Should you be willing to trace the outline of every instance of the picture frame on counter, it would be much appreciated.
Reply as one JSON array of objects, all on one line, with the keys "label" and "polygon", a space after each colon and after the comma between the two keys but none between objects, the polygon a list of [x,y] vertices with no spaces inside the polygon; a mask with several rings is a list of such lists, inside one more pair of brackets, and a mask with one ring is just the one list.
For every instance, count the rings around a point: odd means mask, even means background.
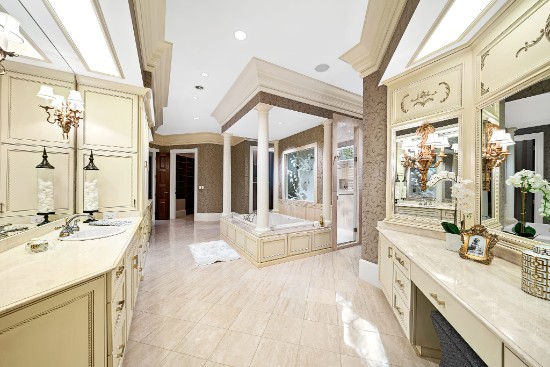
[{"label": "picture frame on counter", "polygon": [[462,246],[459,251],[459,254],[461,258],[470,260],[487,265],[491,263],[494,257],[493,250],[498,240],[497,236],[489,233],[486,227],[479,225],[474,225],[473,227],[461,234],[462,240]]}]

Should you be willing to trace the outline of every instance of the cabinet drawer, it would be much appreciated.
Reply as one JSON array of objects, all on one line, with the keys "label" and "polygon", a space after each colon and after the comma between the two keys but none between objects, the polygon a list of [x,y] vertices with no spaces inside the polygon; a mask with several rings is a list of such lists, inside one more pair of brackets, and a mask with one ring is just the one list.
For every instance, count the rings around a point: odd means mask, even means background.
[{"label": "cabinet drawer", "polygon": [[436,308],[452,325],[462,337],[489,366],[502,366],[502,342],[477,319],[471,312],[467,310],[440,285],[433,279],[415,265],[413,265],[411,271],[412,280]]},{"label": "cabinet drawer", "polygon": [[116,291],[119,287],[121,282],[124,278],[125,268],[125,259],[123,256],[122,258],[114,269],[115,270],[112,270],[110,275],[111,283],[108,296],[108,300],[112,300],[115,295]]},{"label": "cabinet drawer", "polygon": [[121,321],[121,325],[117,329],[113,335],[112,343],[110,343],[109,350],[109,357],[108,359],[109,367],[121,367],[126,350],[126,322],[127,320],[124,315]]},{"label": "cabinet drawer", "polygon": [[393,287],[395,291],[401,296],[408,308],[410,308],[411,296],[410,298],[411,290],[411,282],[402,272],[397,266],[394,266],[393,283]]},{"label": "cabinet drawer", "polygon": [[393,311],[397,318],[404,332],[408,339],[410,339],[409,333],[410,327],[410,311],[408,307],[398,294],[394,287],[392,307]]},{"label": "cabinet drawer", "polygon": [[311,237],[312,237],[311,233],[306,233],[304,234],[288,234],[288,254],[291,255],[303,253],[311,251]]},{"label": "cabinet drawer", "polygon": [[410,260],[400,251],[396,248],[394,248],[394,262],[399,270],[401,270],[404,276],[408,279],[410,279]]},{"label": "cabinet drawer", "polygon": [[115,331],[119,325],[120,321],[126,313],[126,288],[125,290],[126,283],[123,281],[120,283],[110,304],[110,324],[113,331]]},{"label": "cabinet drawer", "polygon": [[527,365],[523,362],[512,352],[505,346],[504,349],[504,367],[527,367]]}]

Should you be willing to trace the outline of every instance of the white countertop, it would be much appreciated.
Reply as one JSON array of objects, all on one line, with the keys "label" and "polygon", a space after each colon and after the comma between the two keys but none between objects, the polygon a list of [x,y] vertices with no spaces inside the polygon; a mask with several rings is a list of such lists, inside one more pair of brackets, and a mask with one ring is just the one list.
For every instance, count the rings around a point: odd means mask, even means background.
[{"label": "white countertop", "polygon": [[[141,218],[123,218],[132,222],[120,235],[93,240],[81,241],[59,241],[58,236],[60,230],[53,231],[39,238],[48,240],[54,244],[54,248],[41,253],[26,253],[25,243],[0,253],[0,314],[16,307],[112,270],[119,262],[139,225]],[[81,230],[88,229],[89,225],[79,223]]]},{"label": "white countertop", "polygon": [[526,363],[531,366],[548,366],[550,362],[550,302],[531,296],[521,290],[521,267],[496,257],[489,266],[460,258],[458,254],[444,249],[444,241],[379,227],[379,231],[413,262],[449,291],[452,295],[487,327],[504,342],[507,347]]}]

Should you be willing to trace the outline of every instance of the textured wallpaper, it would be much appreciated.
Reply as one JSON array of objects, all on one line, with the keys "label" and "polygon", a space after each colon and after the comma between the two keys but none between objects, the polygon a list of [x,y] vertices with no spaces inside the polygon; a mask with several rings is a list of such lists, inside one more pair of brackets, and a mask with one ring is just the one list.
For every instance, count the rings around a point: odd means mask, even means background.
[{"label": "textured wallpaper", "polygon": [[[279,172],[282,172],[283,158],[283,151],[294,148],[298,148],[308,144],[317,143],[317,203],[322,203],[322,186],[323,166],[322,159],[323,161],[324,133],[324,128],[322,124],[318,126],[304,131],[286,138],[279,141],[279,163],[280,165]],[[279,197],[283,199],[283,188],[282,186],[284,177],[281,173],[279,181]]]},{"label": "textured wallpaper", "polygon": [[162,152],[168,152],[173,149],[191,149],[198,148],[198,185],[203,185],[205,190],[198,190],[197,197],[197,213],[221,213],[223,209],[223,145],[213,144],[198,144],[190,145],[164,146],[157,146],[150,143],[150,147],[157,148]]},{"label": "textured wallpaper", "polygon": [[378,84],[420,0],[408,0],[391,39],[378,71],[364,78],[363,83],[364,115],[363,128],[364,140],[362,207],[362,241],[363,247],[362,258],[368,261],[378,263],[378,232],[376,228],[377,222],[385,219],[386,213],[385,209],[386,197],[386,172],[387,150],[386,142],[387,126],[387,88]]}]

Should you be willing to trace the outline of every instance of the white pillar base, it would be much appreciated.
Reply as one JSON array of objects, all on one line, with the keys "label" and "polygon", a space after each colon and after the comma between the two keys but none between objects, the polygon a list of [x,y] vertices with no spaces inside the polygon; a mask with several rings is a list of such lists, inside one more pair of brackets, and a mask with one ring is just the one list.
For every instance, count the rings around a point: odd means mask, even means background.
[{"label": "white pillar base", "polygon": [[378,288],[381,288],[381,285],[379,281],[378,275],[378,271],[379,267],[378,264],[373,263],[363,259],[359,259],[359,278],[364,281]]}]

